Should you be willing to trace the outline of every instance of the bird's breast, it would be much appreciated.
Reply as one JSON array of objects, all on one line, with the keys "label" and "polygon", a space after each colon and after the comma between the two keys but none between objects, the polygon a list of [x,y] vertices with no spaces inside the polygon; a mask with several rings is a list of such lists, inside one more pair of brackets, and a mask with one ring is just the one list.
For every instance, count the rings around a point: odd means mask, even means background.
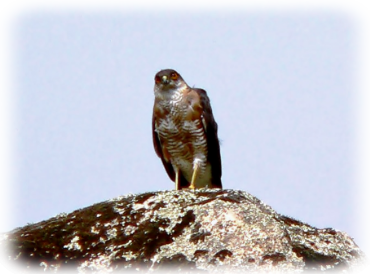
[{"label": "bird's breast", "polygon": [[186,177],[191,177],[193,165],[195,159],[200,159],[202,163],[203,168],[206,169],[207,159],[207,142],[203,126],[200,118],[196,119],[193,115],[189,120],[189,112],[192,108],[187,105],[177,104],[167,105],[168,108],[163,111],[164,115],[161,117],[157,118],[156,127],[156,131],[158,134],[160,139],[164,154],[165,155],[170,158],[171,163],[181,169]]}]

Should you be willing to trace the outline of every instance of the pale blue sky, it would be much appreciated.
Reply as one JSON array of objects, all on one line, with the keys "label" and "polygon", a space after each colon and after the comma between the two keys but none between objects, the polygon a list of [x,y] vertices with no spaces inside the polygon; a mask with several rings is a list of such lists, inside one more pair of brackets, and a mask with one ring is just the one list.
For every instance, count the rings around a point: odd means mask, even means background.
[{"label": "pale blue sky", "polygon": [[70,12],[60,13],[46,12],[42,13],[27,13],[18,18],[15,30],[16,98],[16,198],[14,202],[15,216],[6,229],[44,220],[62,212],[68,212],[121,195],[174,188],[153,148],[151,134],[154,76],[157,71],[167,68],[177,69],[189,85],[207,89],[219,129],[219,136],[222,142],[223,184],[225,189],[241,189],[254,195],[279,212],[320,228],[331,227],[347,232],[361,246],[361,238],[354,215],[356,209],[354,185],[354,155],[353,101],[355,90],[354,66],[355,24],[343,14],[319,12],[303,13],[285,12],[223,13],[217,12],[177,13],[134,13],[116,12],[88,13]]}]

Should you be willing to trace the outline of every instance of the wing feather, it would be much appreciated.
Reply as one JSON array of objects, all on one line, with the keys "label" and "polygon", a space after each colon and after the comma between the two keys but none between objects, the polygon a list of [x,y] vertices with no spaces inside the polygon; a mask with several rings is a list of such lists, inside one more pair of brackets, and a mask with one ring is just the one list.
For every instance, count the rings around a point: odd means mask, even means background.
[{"label": "wing feather", "polygon": [[163,154],[163,151],[161,143],[158,135],[156,131],[156,120],[155,113],[153,110],[152,123],[152,135],[154,147],[156,153],[161,160],[166,171],[168,175],[172,181],[175,181],[175,172],[171,163],[165,160],[165,158]]},{"label": "wing feather", "polygon": [[202,118],[202,122],[206,135],[208,151],[208,160],[211,165],[212,171],[212,186],[222,188],[221,175],[222,177],[222,168],[220,152],[220,146],[218,136],[218,126],[214,118],[211,106],[209,97],[207,95],[206,91],[202,89],[194,88],[193,90],[199,94],[201,102],[201,105],[203,109]]}]

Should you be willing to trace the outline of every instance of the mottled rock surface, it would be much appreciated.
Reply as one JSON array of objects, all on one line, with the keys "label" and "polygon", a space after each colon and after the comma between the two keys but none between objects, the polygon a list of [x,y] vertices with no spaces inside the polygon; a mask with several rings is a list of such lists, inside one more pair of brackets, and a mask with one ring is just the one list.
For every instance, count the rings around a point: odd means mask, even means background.
[{"label": "mottled rock surface", "polygon": [[352,270],[363,260],[363,255],[359,248],[347,234],[333,229],[318,229],[309,225],[277,213],[270,207],[244,191],[203,189],[199,190],[165,191],[123,196],[66,214],[62,214],[48,220],[16,229],[4,235],[1,244],[6,250],[9,259],[22,268],[58,271],[65,269],[73,269],[77,272],[112,272],[129,269],[142,272],[170,269],[183,272],[195,270],[201,273],[235,271],[272,271],[339,270]]}]

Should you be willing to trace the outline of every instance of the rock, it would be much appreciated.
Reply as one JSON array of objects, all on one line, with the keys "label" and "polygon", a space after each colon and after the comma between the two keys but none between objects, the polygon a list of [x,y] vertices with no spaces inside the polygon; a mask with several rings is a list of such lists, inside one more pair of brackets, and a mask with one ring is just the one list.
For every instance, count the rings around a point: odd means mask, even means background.
[{"label": "rock", "polygon": [[18,265],[25,268],[55,271],[73,268],[79,272],[112,272],[127,269],[144,272],[159,270],[176,270],[184,273],[193,271],[205,273],[209,272],[282,271],[325,270],[349,270],[354,269],[363,262],[364,256],[359,248],[347,234],[330,228],[318,229],[294,219],[278,214],[270,207],[246,192],[231,190],[202,189],[198,190],[164,191],[123,196],[66,214],[61,214],[48,220],[16,229],[4,235],[0,245],[6,246],[7,256]]}]

